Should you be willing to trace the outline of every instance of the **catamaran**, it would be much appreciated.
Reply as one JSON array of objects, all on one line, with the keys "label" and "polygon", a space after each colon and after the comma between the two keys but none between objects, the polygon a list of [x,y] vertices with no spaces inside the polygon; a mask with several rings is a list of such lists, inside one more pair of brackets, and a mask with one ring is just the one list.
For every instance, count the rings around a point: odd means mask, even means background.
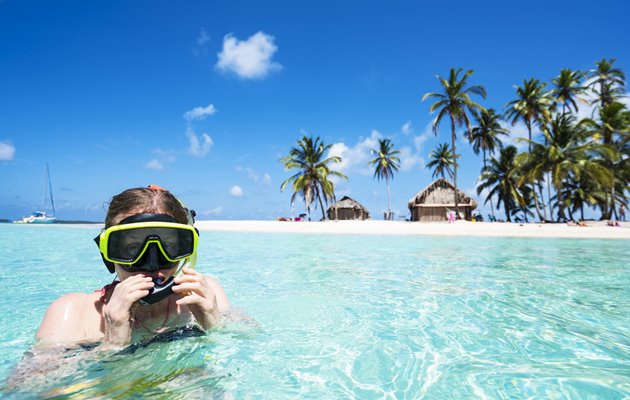
[{"label": "catamaran", "polygon": [[48,214],[44,211],[35,211],[31,213],[31,215],[24,217],[20,220],[14,221],[14,223],[26,223],[45,224],[54,223],[56,219],[55,213],[55,209],[52,190],[52,186],[50,176],[49,167],[46,163],[46,173],[45,198],[44,202],[46,201],[48,192],[50,195],[50,199],[52,211],[52,214]]}]

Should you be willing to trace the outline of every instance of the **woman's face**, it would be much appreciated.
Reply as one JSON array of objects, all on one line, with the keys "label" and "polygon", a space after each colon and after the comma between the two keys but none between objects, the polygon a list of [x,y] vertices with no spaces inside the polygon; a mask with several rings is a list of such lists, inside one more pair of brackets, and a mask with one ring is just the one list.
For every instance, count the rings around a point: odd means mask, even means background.
[{"label": "woman's face", "polygon": [[[171,263],[169,267],[155,271],[148,271],[137,267],[117,264],[115,264],[115,271],[121,281],[135,275],[142,275],[166,280],[173,276],[177,268],[175,268],[178,263]],[[143,210],[135,210],[130,212],[118,215],[114,220],[116,224],[118,224],[125,219],[129,217],[148,212]],[[136,243],[128,243],[127,245],[131,246],[135,245],[142,246],[144,245],[144,237],[142,238],[137,238]],[[169,213],[157,212],[161,214],[170,215]],[[133,236],[128,236],[129,240],[133,240]],[[168,242],[162,245],[169,246]],[[156,213],[154,210],[152,213]]]}]

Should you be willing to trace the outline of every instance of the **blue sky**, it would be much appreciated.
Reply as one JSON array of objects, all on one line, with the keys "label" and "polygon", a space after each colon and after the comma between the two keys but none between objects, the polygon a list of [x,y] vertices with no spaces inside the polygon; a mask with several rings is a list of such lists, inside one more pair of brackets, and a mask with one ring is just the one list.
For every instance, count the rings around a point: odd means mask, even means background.
[{"label": "blue sky", "polygon": [[[378,138],[390,138],[403,155],[403,168],[392,183],[392,206],[399,216],[408,216],[407,201],[433,180],[424,165],[438,142],[450,141],[450,126],[444,122],[437,138],[430,130],[429,102],[420,102],[423,93],[439,90],[435,74],[446,75],[452,66],[476,70],[470,82],[486,86],[488,100],[477,99],[485,106],[500,109],[514,97],[514,86],[533,76],[549,82],[563,68],[589,70],[598,59],[616,57],[616,65],[630,74],[627,23],[630,5],[624,1],[451,2],[447,3],[403,1],[383,2],[337,1],[311,2],[279,1],[272,2],[220,1],[192,2],[142,1],[108,2],[0,0],[0,218],[17,219],[42,206],[45,164],[50,163],[58,219],[103,220],[105,203],[122,189],[156,183],[170,189],[197,211],[201,219],[268,219],[291,215],[290,190],[280,193],[280,183],[290,175],[278,161],[303,134],[319,136],[345,159],[339,168],[351,179],[337,183],[337,197],[348,194],[365,205],[379,219],[387,206],[386,183],[375,181],[366,164]],[[462,139],[457,144],[462,153],[459,186],[473,195],[482,161]],[[515,126],[513,137],[525,135],[523,126]],[[295,213],[303,211],[303,204],[297,203]]]}]

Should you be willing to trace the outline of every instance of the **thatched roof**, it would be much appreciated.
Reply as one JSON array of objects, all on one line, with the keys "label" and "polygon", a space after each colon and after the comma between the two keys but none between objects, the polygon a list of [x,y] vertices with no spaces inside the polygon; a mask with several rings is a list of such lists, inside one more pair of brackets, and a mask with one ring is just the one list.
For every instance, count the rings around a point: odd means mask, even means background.
[{"label": "thatched roof", "polygon": [[[447,180],[440,178],[432,183],[409,200],[408,207],[411,211],[415,207],[454,207],[454,186]],[[477,206],[477,202],[460,190],[458,190],[458,205],[462,207],[470,207],[474,210]]]},{"label": "thatched roof", "polygon": [[366,214],[369,211],[361,204],[355,200],[348,196],[344,196],[341,200],[338,201],[334,204],[330,206],[330,210],[335,209],[348,209],[363,210]]}]

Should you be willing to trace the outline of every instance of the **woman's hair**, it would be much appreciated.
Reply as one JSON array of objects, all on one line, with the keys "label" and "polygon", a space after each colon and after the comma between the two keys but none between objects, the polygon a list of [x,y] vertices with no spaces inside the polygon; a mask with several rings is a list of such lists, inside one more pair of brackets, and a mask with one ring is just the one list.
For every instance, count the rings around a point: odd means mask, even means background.
[{"label": "woman's hair", "polygon": [[188,224],[188,220],[189,212],[175,196],[166,190],[152,186],[149,188],[136,188],[128,189],[113,197],[109,205],[105,221],[105,228],[108,228],[118,223],[118,217],[132,212],[137,213],[149,213],[168,214],[174,217],[178,223]]}]

